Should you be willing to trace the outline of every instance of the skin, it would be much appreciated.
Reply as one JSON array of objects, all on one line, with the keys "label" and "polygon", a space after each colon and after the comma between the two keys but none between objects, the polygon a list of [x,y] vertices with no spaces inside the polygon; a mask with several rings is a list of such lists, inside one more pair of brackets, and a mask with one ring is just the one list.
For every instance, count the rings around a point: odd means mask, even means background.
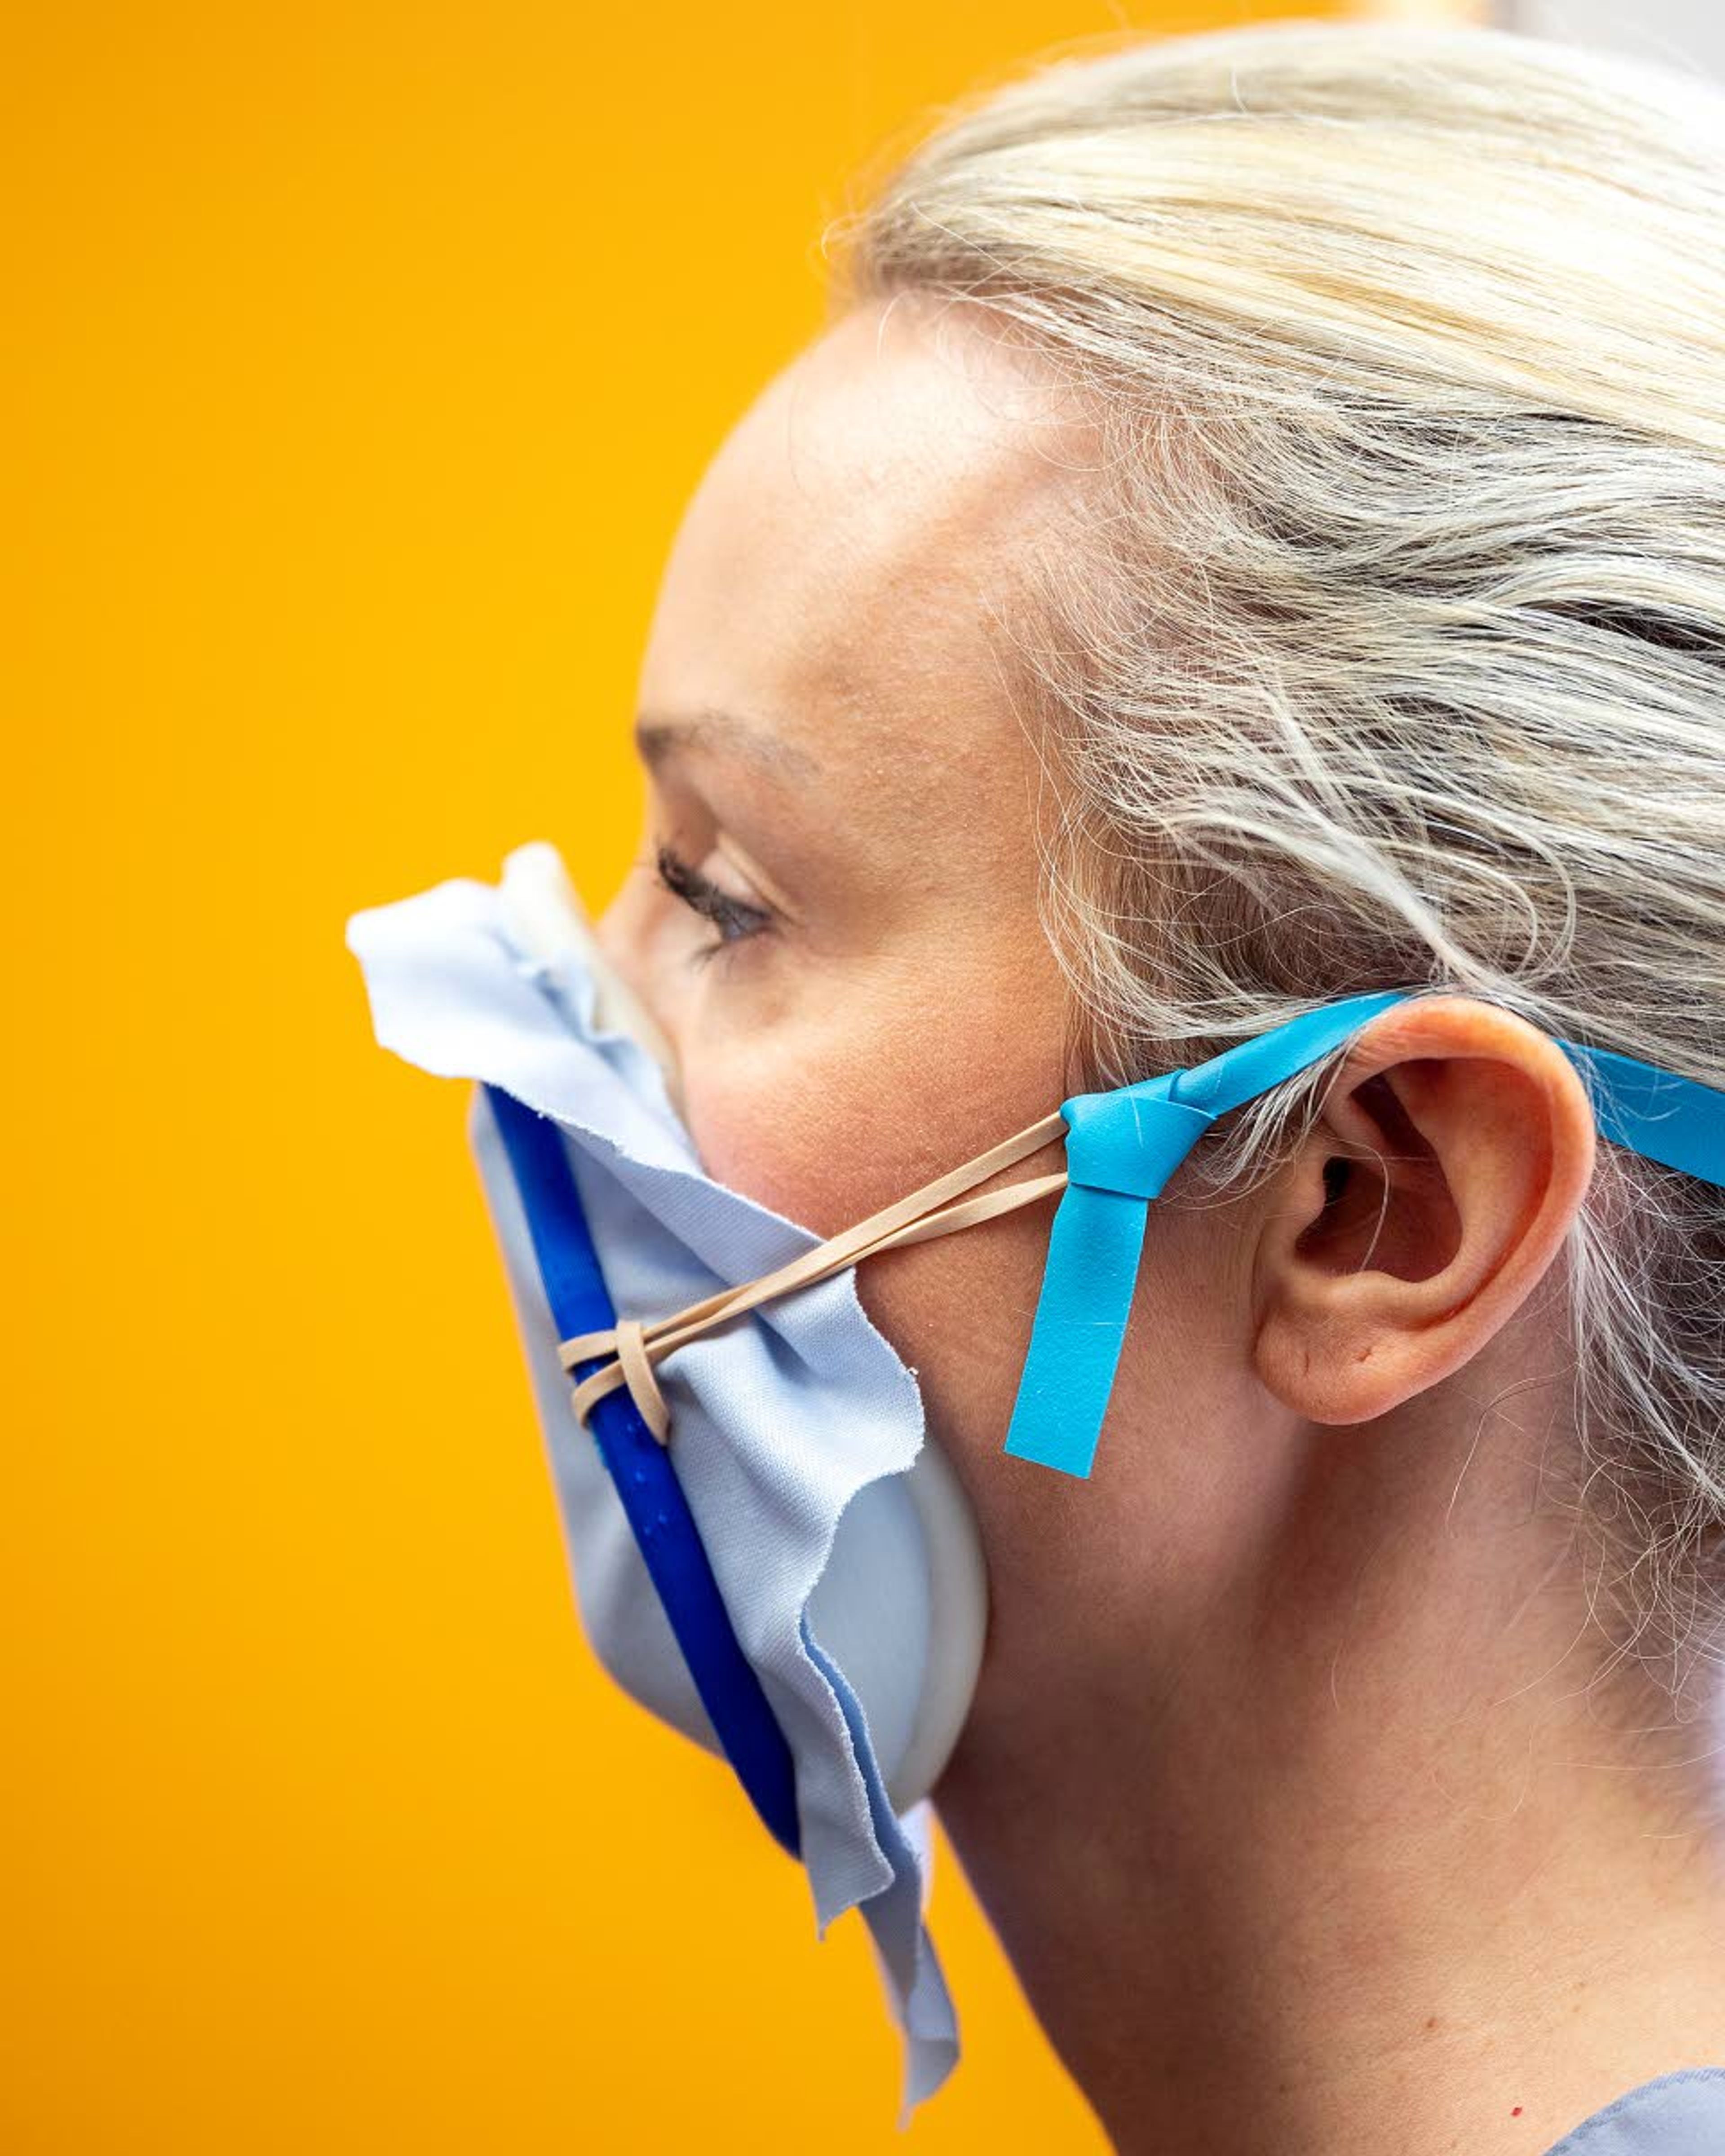
[{"label": "skin", "polygon": [[[1152,1206],[1132,1323],[1092,1476],[1080,1481],[1000,1452],[1035,1304],[1052,1200],[866,1261],[856,1277],[869,1313],[920,1376],[929,1420],[977,1509],[991,1576],[991,1625],[973,1708],[934,1801],[1049,2039],[1121,2150],[1287,2156],[1543,2150],[1589,2113],[1657,2073],[1725,2059],[1725,1881],[1683,1802],[1695,1774],[1589,1694],[1587,1584],[1567,1521],[1539,1491],[1541,1455],[1565,1443],[1561,1249],[1594,1163],[1594,1125],[1579,1078],[1555,1043],[1511,1014],[1456,996],[1383,1015],[1365,1029],[1310,1142],[1276,1178],[1219,1207]],[[773,379],[721,447],[690,503],[667,565],[641,673],[642,711],[672,722],[711,709],[745,716],[779,760],[757,763],[734,728],[655,742],[643,856],[600,926],[602,941],[670,1040],[697,1147],[714,1176],[829,1235],[1045,1114],[1075,1086],[1064,1052],[1069,993],[1036,916],[1037,857],[1056,803],[998,665],[993,623],[1029,532],[1053,529],[1094,444],[1034,362],[912,299],[850,314]],[[726,942],[654,875],[661,839],[742,903],[775,909],[765,929]],[[1058,1168],[1057,1145],[1002,1179]]]}]

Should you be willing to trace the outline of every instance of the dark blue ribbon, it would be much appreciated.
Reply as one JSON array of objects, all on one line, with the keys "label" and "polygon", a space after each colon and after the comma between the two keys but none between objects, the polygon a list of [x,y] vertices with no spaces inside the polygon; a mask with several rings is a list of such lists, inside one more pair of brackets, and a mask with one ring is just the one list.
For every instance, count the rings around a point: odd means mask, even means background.
[{"label": "dark blue ribbon", "polygon": [[[666,1447],[655,1440],[626,1388],[619,1388],[595,1402],[587,1420],[696,1689],[726,1757],[768,1830],[791,1856],[801,1857],[793,1758],[753,1666],[736,1636],[697,1527]],[[557,1123],[495,1086],[483,1086],[519,1189],[547,1297],[560,1340],[614,1326],[617,1317],[600,1269]],[[611,1358],[602,1354],[577,1366],[571,1382],[604,1366]]]}]

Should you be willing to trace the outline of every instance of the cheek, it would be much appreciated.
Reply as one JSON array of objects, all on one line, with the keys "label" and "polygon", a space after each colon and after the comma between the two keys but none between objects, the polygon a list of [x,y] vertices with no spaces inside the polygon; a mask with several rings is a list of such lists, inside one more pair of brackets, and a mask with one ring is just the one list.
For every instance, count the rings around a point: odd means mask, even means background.
[{"label": "cheek", "polygon": [[[1048,1113],[1062,1096],[1055,1054],[1026,1042],[1014,1061],[993,1055],[956,1064],[916,1054],[910,1037],[886,1040],[871,1030],[868,1052],[780,1050],[757,1041],[734,1058],[712,1056],[685,1081],[688,1124],[708,1174],[825,1238],[855,1224]],[[968,1485],[1002,1445],[1031,1329],[1055,1194],[969,1228],[865,1257],[855,1270],[859,1297],[870,1319],[918,1377],[930,1429]],[[1060,1148],[1055,1144],[977,1188],[1013,1183],[1060,1168]]]},{"label": "cheek", "polygon": [[893,1201],[939,1170],[931,1167],[919,1178],[906,1165],[917,1149],[908,1136],[915,1120],[891,1087],[881,1086],[872,1059],[839,1050],[812,1055],[807,1047],[755,1040],[731,1053],[710,1053],[684,1077],[685,1116],[698,1153],[709,1176],[825,1238]]},{"label": "cheek", "polygon": [[978,1481],[1000,1452],[1029,1339],[1055,1200],[1052,1197],[947,1236],[886,1251],[863,1261],[857,1272],[859,1297],[870,1317],[917,1374],[929,1430],[955,1465],[973,1501],[981,1507]]}]

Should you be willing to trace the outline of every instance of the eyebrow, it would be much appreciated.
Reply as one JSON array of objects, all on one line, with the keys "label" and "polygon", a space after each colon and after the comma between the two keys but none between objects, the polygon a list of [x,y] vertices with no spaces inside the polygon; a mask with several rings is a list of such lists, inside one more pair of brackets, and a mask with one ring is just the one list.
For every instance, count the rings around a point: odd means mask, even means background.
[{"label": "eyebrow", "polygon": [[768,727],[732,712],[706,706],[682,715],[643,711],[634,722],[636,752],[653,768],[681,754],[707,750],[732,754],[771,775],[800,779],[814,777],[821,767],[809,752]]}]

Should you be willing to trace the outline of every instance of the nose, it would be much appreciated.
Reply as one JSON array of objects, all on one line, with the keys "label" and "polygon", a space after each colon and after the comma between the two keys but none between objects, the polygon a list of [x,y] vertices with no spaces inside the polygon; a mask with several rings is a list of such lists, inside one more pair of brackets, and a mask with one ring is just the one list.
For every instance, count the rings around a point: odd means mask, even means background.
[{"label": "nose", "polygon": [[642,963],[642,907],[639,871],[630,871],[610,903],[592,923],[592,933],[602,955],[638,998],[646,1001],[645,969]]},{"label": "nose", "polygon": [[620,893],[593,921],[593,932],[596,942],[609,963],[622,971],[624,960],[619,921],[622,897]]},{"label": "nose", "polygon": [[653,998],[643,953],[644,939],[640,931],[640,914],[645,898],[639,872],[627,878],[613,901],[591,925],[592,939],[614,978],[601,984],[601,1009],[608,1020],[634,1036],[658,1064],[665,1078],[667,1091],[680,1114],[683,1105],[677,1053],[670,1032],[662,1023]]}]

